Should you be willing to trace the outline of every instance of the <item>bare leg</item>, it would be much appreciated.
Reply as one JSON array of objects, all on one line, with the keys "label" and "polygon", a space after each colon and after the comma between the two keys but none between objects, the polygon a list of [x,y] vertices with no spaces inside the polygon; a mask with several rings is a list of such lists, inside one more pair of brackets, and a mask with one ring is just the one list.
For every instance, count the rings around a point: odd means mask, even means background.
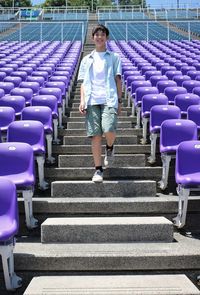
[{"label": "bare leg", "polygon": [[105,133],[106,141],[108,146],[112,146],[114,143],[116,136],[115,132],[107,132]]},{"label": "bare leg", "polygon": [[102,137],[101,135],[96,135],[98,136],[93,136],[92,139],[92,151],[95,167],[100,166],[102,166],[101,159],[102,145],[101,147]]}]

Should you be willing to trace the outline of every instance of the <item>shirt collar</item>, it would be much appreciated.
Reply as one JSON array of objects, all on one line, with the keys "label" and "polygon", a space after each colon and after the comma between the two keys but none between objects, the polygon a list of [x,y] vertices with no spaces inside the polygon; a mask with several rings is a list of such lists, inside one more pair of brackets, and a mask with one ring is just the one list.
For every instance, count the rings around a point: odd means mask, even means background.
[{"label": "shirt collar", "polygon": [[[89,55],[89,57],[92,57],[93,59],[94,54],[96,51],[97,50],[93,50]],[[107,48],[104,54],[104,55],[109,54],[110,56],[110,52]]]}]

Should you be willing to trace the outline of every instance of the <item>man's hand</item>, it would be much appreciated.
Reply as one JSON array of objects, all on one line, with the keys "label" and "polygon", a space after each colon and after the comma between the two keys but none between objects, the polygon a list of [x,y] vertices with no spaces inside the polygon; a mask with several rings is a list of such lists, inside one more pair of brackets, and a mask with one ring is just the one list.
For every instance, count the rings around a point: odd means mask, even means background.
[{"label": "man's hand", "polygon": [[85,106],[85,104],[81,102],[79,106],[79,112],[83,115],[87,114],[86,113]]}]

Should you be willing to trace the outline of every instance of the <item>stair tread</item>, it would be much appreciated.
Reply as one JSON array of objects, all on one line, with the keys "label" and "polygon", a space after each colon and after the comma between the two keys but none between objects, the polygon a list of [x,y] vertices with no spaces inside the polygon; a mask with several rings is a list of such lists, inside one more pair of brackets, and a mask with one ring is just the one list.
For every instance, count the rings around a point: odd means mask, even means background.
[{"label": "stair tread", "polygon": [[182,294],[189,295],[193,294],[194,295],[200,294],[200,292],[190,280],[184,275],[176,275],[146,275],[145,276],[139,275],[135,276],[131,275],[119,276],[120,275],[110,276],[112,275],[104,276],[88,276],[84,275],[80,276],[46,276],[34,278],[25,292],[24,295],[29,295],[44,294],[53,294],[51,293],[62,294],[64,292],[70,295],[85,295],[83,294],[92,295],[121,295],[128,294],[126,295],[149,294],[173,294],[177,295]]}]

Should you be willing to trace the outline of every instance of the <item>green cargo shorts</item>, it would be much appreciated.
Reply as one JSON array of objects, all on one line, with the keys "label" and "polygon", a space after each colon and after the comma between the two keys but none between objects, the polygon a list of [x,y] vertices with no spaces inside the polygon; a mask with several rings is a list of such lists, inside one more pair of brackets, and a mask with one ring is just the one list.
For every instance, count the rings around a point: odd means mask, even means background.
[{"label": "green cargo shorts", "polygon": [[103,133],[110,132],[116,132],[117,126],[117,109],[113,108],[114,107],[109,107],[106,105],[91,105],[87,107],[86,114],[86,125],[87,135],[88,137],[92,137],[98,135],[102,135]]}]

